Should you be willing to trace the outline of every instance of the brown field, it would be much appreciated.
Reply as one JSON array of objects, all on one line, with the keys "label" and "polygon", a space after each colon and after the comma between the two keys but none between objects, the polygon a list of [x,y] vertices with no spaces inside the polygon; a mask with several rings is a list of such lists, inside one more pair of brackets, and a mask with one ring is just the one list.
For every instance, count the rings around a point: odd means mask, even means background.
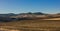
[{"label": "brown field", "polygon": [[11,22],[0,22],[0,28],[1,30],[12,31],[60,31],[60,18],[53,18],[51,19],[45,19],[41,20],[41,19],[29,20],[24,20]]}]

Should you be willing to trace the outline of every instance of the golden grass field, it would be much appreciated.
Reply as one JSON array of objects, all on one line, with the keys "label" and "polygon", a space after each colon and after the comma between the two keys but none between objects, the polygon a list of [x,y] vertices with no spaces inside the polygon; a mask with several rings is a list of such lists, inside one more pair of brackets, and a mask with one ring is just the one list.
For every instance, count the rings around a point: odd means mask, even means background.
[{"label": "golden grass field", "polygon": [[29,20],[23,20],[11,22],[0,22],[0,28],[1,30],[12,31],[60,31],[60,18],[52,18],[50,19],[45,19],[41,20],[41,19]]}]

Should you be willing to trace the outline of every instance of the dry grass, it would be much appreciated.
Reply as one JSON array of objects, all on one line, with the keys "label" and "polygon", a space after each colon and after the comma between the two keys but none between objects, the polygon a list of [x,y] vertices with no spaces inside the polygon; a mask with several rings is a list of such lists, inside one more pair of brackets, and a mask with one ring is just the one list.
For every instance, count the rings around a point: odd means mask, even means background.
[{"label": "dry grass", "polygon": [[14,30],[27,31],[60,31],[60,20],[44,20],[37,19],[33,20],[24,20],[22,21],[23,20],[19,21],[10,22],[0,23],[0,27],[3,28],[7,29]]},{"label": "dry grass", "polygon": [[51,18],[49,19],[43,19],[46,20],[60,20],[60,18]]}]

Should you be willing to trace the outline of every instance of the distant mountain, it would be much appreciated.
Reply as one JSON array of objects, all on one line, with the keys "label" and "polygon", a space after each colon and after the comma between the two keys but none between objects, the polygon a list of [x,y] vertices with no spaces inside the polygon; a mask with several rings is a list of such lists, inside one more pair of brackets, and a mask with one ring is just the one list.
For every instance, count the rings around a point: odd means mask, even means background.
[{"label": "distant mountain", "polygon": [[8,14],[0,14],[0,17],[5,17],[16,16],[16,14],[10,13]]},{"label": "distant mountain", "polygon": [[16,14],[12,13],[6,14],[0,14],[0,21],[8,22],[9,21],[13,21],[24,20],[34,19],[38,18],[42,19],[40,18],[47,18],[47,14],[49,18],[50,17],[53,17],[51,15],[40,12],[34,12],[36,13],[27,12],[29,13],[24,13]]},{"label": "distant mountain", "polygon": [[36,15],[44,15],[44,13],[40,12],[34,12],[36,13],[29,12],[27,13],[20,13],[20,15],[29,14],[30,14],[33,15],[31,14]]}]

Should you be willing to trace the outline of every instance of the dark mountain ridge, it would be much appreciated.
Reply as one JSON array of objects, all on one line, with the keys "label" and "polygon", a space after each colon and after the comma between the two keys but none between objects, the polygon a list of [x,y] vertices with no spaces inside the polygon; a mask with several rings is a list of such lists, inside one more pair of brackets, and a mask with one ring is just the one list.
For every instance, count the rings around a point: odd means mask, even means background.
[{"label": "dark mountain ridge", "polygon": [[[43,18],[48,18],[48,17],[50,18],[50,17],[53,17],[54,15],[60,15],[60,14],[55,14],[53,15],[53,14],[52,15],[50,14],[41,13],[41,12],[35,12],[35,13],[31,13],[30,11],[29,13],[20,13],[20,14],[9,13],[9,14],[0,14],[0,21],[3,21],[3,22],[15,21],[15,20],[18,21],[18,20],[31,20],[31,19],[36,19],[36,18],[43,19]],[[59,18],[60,16],[58,16]],[[56,17],[56,16],[55,17]]]}]

